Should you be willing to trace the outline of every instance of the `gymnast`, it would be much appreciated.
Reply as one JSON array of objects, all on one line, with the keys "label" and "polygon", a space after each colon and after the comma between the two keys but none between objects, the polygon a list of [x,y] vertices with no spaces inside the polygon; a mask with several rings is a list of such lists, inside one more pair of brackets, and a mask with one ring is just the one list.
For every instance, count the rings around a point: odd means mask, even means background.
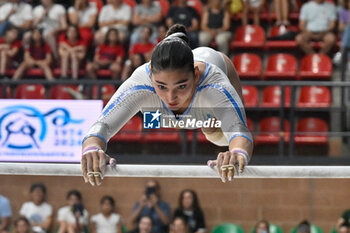
[{"label": "gymnast", "polygon": [[160,109],[171,116],[173,121],[179,120],[182,116],[189,115],[194,116],[198,120],[205,121],[209,117],[221,122],[221,127],[201,128],[207,139],[218,146],[229,146],[228,150],[219,153],[216,159],[208,161],[208,166],[212,167],[216,166],[222,181],[224,182],[233,180],[235,174],[242,173],[251,158],[253,147],[253,140],[247,126],[241,87],[239,78],[231,61],[227,56],[208,47],[201,47],[191,50],[189,46],[185,26],[177,24],[170,28],[165,39],[157,44],[153,51],[151,61],[137,68],[131,76],[121,85],[105,107],[100,117],[92,126],[83,141],[81,165],[84,180],[94,186],[101,184],[107,164],[116,166],[116,159],[108,156],[105,152],[108,140],[121,129],[126,122],[139,111],[150,107]]}]

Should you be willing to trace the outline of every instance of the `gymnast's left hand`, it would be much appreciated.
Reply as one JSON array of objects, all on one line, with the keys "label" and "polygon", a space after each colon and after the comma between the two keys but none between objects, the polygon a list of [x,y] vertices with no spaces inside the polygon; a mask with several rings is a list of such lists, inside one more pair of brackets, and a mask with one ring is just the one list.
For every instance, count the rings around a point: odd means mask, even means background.
[{"label": "gymnast's left hand", "polygon": [[101,150],[94,150],[88,151],[82,155],[81,164],[82,171],[85,183],[89,182],[92,186],[98,185],[102,185],[102,180],[104,177],[106,169],[106,165],[116,166],[116,159],[112,158],[106,154],[103,150],[99,149]]},{"label": "gymnast's left hand", "polygon": [[244,171],[245,165],[244,157],[242,155],[229,151],[225,151],[227,152],[220,152],[218,155],[216,160],[209,160],[207,163],[209,167],[217,167],[217,170],[222,182],[231,181],[233,180],[235,174],[239,174],[237,172],[237,167],[239,171],[240,174]]}]

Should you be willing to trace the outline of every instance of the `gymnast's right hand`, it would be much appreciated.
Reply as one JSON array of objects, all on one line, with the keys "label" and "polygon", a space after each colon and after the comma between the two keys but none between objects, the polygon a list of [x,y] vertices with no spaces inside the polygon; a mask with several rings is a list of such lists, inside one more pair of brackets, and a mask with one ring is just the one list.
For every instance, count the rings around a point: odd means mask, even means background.
[{"label": "gymnast's right hand", "polygon": [[106,165],[116,166],[116,160],[107,155],[103,150],[98,147],[94,146],[87,146],[84,150],[82,157],[81,162],[82,171],[85,183],[89,182],[92,186],[99,185],[101,185],[106,171]]}]

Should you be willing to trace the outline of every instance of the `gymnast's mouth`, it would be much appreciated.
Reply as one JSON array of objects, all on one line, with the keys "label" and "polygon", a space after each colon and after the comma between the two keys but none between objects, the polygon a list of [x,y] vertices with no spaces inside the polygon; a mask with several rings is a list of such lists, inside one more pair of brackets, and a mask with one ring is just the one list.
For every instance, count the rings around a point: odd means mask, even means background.
[{"label": "gymnast's mouth", "polygon": [[168,106],[173,107],[177,106],[179,104],[177,103],[168,103]]}]

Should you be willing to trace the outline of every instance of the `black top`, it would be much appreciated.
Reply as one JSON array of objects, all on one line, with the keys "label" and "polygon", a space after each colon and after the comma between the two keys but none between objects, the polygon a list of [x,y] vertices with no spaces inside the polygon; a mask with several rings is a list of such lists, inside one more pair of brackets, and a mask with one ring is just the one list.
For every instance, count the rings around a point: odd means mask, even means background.
[{"label": "black top", "polygon": [[174,6],[170,8],[168,14],[166,18],[170,18],[172,19],[174,24],[182,24],[186,27],[191,27],[192,23],[192,19],[194,19],[194,18],[199,20],[199,16],[197,12],[192,7],[186,6],[188,7],[182,7]]},{"label": "black top", "polygon": [[218,13],[213,13],[210,8],[208,11],[208,27],[214,29],[218,29],[222,27],[223,26],[224,14],[224,10],[222,10]]},{"label": "black top", "polygon": [[205,229],[206,228],[205,224],[205,220],[204,215],[201,209],[195,210],[197,211],[192,211],[191,214],[190,214],[179,208],[177,208],[174,213],[174,218],[177,217],[183,217],[186,221],[192,233],[196,232],[197,230],[201,228]]}]

